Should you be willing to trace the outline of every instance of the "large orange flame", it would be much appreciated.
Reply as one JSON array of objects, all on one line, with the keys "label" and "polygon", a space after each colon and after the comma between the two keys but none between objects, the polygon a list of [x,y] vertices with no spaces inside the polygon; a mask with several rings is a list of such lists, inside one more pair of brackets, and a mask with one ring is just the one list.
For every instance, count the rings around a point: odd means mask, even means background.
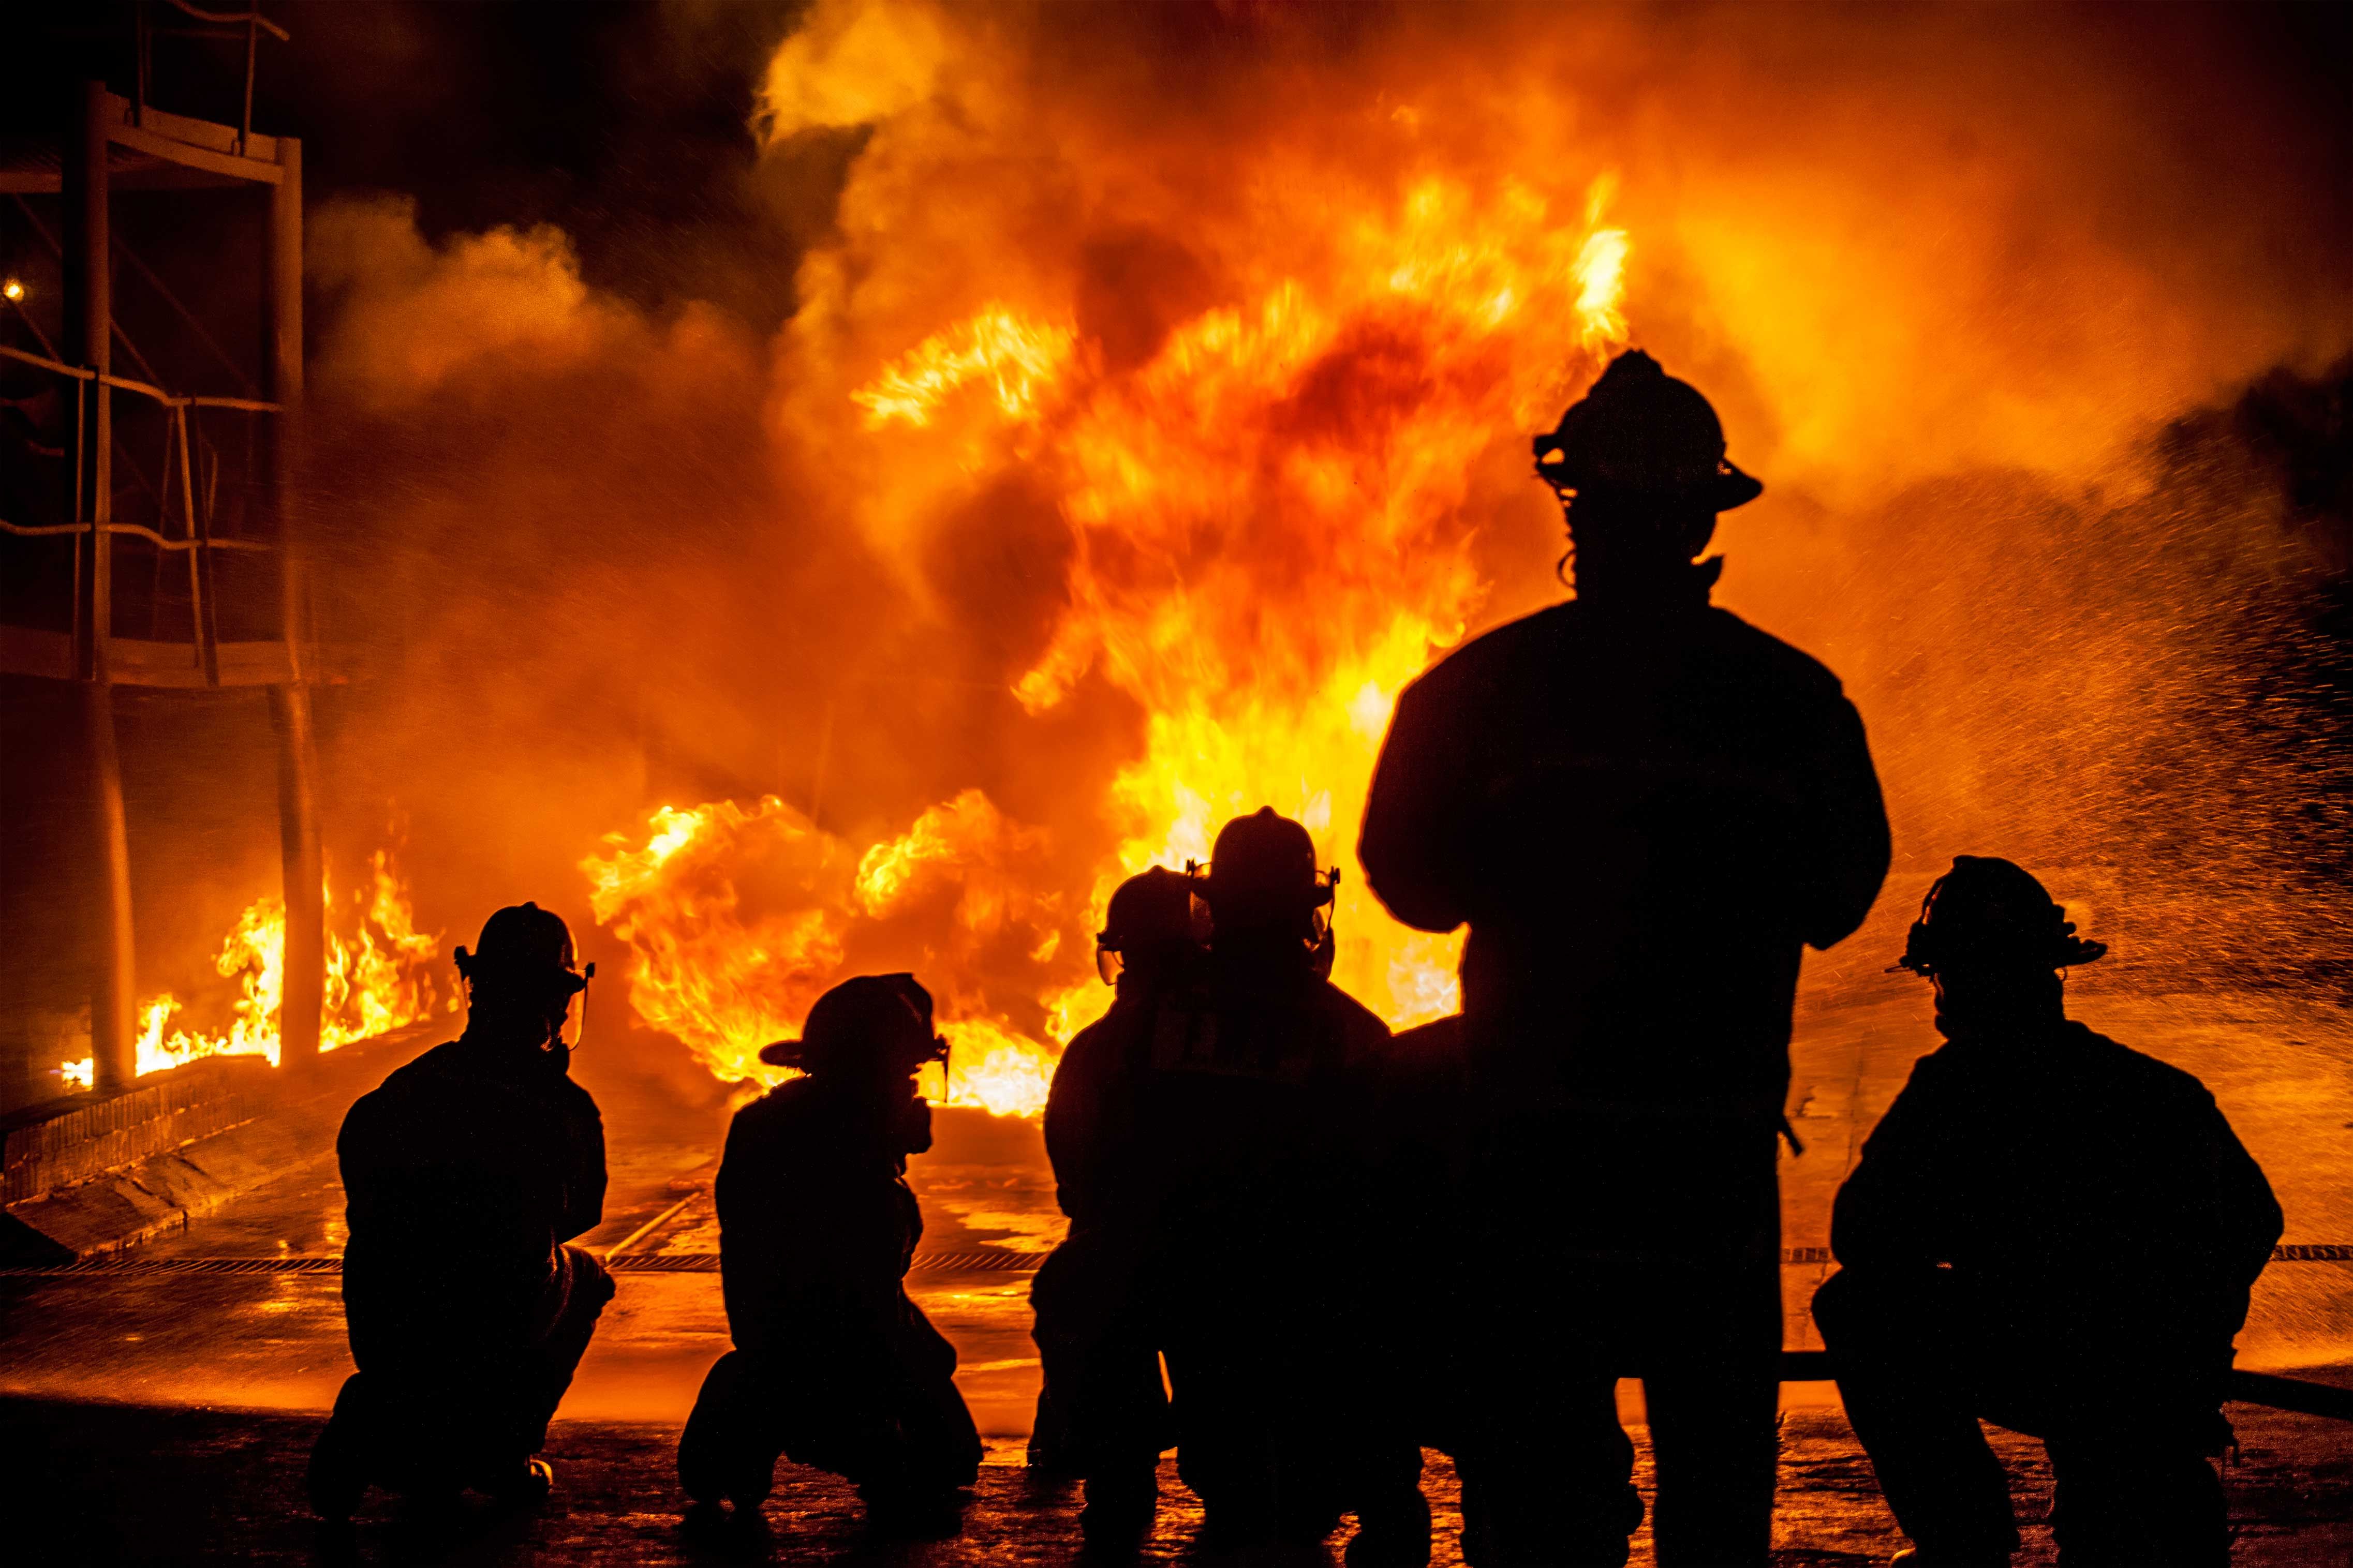
[{"label": "large orange flame", "polygon": [[[1117,846],[1083,890],[1039,882],[1042,834],[1007,819],[976,790],[926,812],[901,836],[857,851],[777,799],[658,811],[641,844],[617,835],[586,868],[596,917],[632,944],[631,993],[640,1018],[684,1041],[723,1079],[776,1080],[755,1058],[761,1043],[791,1032],[819,992],[853,969],[866,931],[926,899],[946,900],[949,942],[920,943],[924,973],[967,1066],[948,1088],[952,1100],[1024,1114],[1040,1108],[1059,1047],[1109,1002],[1084,963],[1095,918],[1119,879],[1149,865],[1206,860],[1218,826],[1264,804],[1303,820],[1330,860],[1346,858],[1379,743],[1399,692],[1439,649],[1459,639],[1484,588],[1459,518],[1473,467],[1499,436],[1526,429],[1626,335],[1620,308],[1630,238],[1606,223],[1607,177],[1567,216],[1518,184],[1482,197],[1462,184],[1430,176],[1408,184],[1389,211],[1336,223],[1315,269],[1270,275],[1250,302],[1207,310],[1175,327],[1147,363],[1113,376],[1066,317],[1024,313],[1000,302],[934,329],[849,394],[869,441],[945,443],[959,478],[1014,460],[1057,485],[1073,544],[1065,605],[1048,648],[1014,687],[1029,712],[1054,709],[1092,669],[1140,701],[1147,715],[1144,752],[1120,770],[1102,807]],[[1343,876],[1335,979],[1399,1026],[1452,1011],[1459,941],[1399,928],[1352,876]],[[1028,966],[1003,963],[1008,935],[1026,946]],[[764,885],[758,910],[746,909],[745,879]]]},{"label": "large orange flame", "polygon": [[585,860],[594,916],[631,944],[630,994],[641,1020],[681,1040],[722,1079],[773,1084],[792,1075],[758,1060],[761,1046],[795,1033],[817,996],[849,972],[845,957],[859,946],[888,942],[893,928],[920,923],[939,966],[920,976],[934,990],[951,1053],[945,1102],[1022,1114],[1042,1107],[1054,1054],[989,1005],[982,974],[1008,962],[1024,971],[1042,970],[1060,950],[1065,903],[1037,886],[1043,835],[1009,821],[977,790],[923,812],[904,833],[857,854],[774,795],[748,808],[731,803],[654,812],[642,846],[614,834],[605,853]]},{"label": "large orange flame", "polygon": [[[369,880],[339,910],[331,883],[322,885],[331,925],[326,941],[327,967],[320,1048],[329,1050],[420,1021],[432,1012],[437,999],[433,961],[438,952],[439,934],[416,931],[408,889],[389,851],[379,850],[371,861]],[[220,1030],[166,1029],[185,1005],[168,990],[140,1007],[141,1032],[136,1043],[136,1071],[141,1077],[216,1055],[259,1055],[274,1066],[280,1058],[280,1011],[284,989],[285,904],[278,895],[262,895],[242,911],[214,961],[216,970],[240,986],[230,1023]],[[86,1058],[59,1064],[67,1088],[89,1088],[94,1079],[94,1060]],[[340,912],[349,921],[347,933],[332,929]],[[454,1010],[459,999],[452,992],[447,1002]]]},{"label": "large orange flame", "polygon": [[929,424],[932,412],[945,397],[970,382],[987,380],[1000,411],[1010,420],[1034,417],[1041,391],[1058,376],[1071,355],[1075,335],[1069,328],[1029,322],[999,303],[954,329],[934,335],[887,368],[872,384],[852,395],[852,401],[867,410],[866,424],[873,429],[894,420],[918,426]]}]

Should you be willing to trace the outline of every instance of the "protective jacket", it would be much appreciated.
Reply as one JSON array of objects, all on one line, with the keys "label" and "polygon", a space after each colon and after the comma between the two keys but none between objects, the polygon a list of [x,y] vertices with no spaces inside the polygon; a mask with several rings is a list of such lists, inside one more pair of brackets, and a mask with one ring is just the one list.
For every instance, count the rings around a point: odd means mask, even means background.
[{"label": "protective jacket", "polygon": [[1102,1191],[1101,1162],[1108,1131],[1105,1120],[1122,1066],[1123,1040],[1131,1038],[1155,1008],[1148,993],[1128,992],[1116,996],[1103,1017],[1074,1036],[1056,1065],[1043,1119],[1044,1141],[1056,1182],[1057,1205],[1077,1227],[1090,1216],[1090,1201]]},{"label": "protective jacket", "polygon": [[425,1351],[479,1347],[486,1354],[522,1344],[541,1328],[543,1298],[565,1265],[559,1246],[600,1224],[607,1179],[603,1130],[596,1101],[542,1049],[460,1040],[439,1046],[397,1070],[352,1106],[336,1145],[348,1203],[343,1289],[355,1358],[365,1371],[380,1353],[396,1360]]},{"label": "protective jacket", "polygon": [[932,1494],[971,1483],[982,1452],[971,1417],[952,1380],[956,1356],[902,1286],[923,1228],[919,1205],[904,1176],[907,1156],[930,1148],[929,1107],[919,1099],[881,1097],[824,1073],[786,1082],[735,1114],[714,1188],[722,1232],[723,1289],[734,1351],[709,1373],[681,1444],[681,1478],[691,1496],[706,1500],[725,1495],[741,1504],[767,1495],[777,1454],[849,1477],[878,1496]]},{"label": "protective jacket", "polygon": [[1841,1266],[1860,1272],[1950,1268],[2005,1349],[2063,1378],[2114,1374],[2144,1384],[2171,1368],[2219,1379],[2247,1311],[2250,1288],[2282,1233],[2283,1215],[2263,1175],[2198,1079],[2071,1022],[2055,1020],[2046,1027],[2012,1034],[1965,1034],[1923,1059],[1869,1139],[1833,1209],[1832,1247]]},{"label": "protective jacket", "polygon": [[903,1177],[907,1156],[930,1147],[928,1108],[921,1100],[892,1104],[841,1091],[824,1077],[790,1081],[738,1111],[731,1125],[714,1193],[721,1225],[723,1289],[732,1336],[741,1349],[765,1351],[826,1342],[836,1355],[882,1356],[912,1308],[902,1284],[923,1230],[919,1205]]},{"label": "protective jacket", "polygon": [[395,1072],[348,1111],[337,1142],[349,1228],[342,1285],[353,1357],[359,1369],[339,1394],[329,1447],[360,1476],[413,1491],[510,1479],[537,1451],[614,1285],[595,1257],[565,1242],[599,1224],[607,1178],[601,1121],[592,1096],[567,1077],[558,1058],[534,1047],[463,1039],[438,1047]]},{"label": "protective jacket", "polygon": [[1601,607],[1573,600],[1496,629],[1451,654],[1403,693],[1376,770],[1359,852],[1373,889],[1406,924],[1439,932],[1470,922],[1461,971],[1466,1020],[1483,1083],[1508,1082],[1516,1107],[1534,1110],[1546,1095],[1634,1110],[1690,1110],[1774,1121],[1786,1094],[1791,1008],[1803,944],[1827,947],[1852,931],[1869,910],[1889,864],[1888,829],[1862,724],[1834,676],[1813,659],[1708,603],[1700,575],[1673,601]]},{"label": "protective jacket", "polygon": [[1071,1045],[1080,1071],[1055,1083],[1054,1150],[1060,1188],[1075,1225],[1059,1276],[1040,1278],[1041,1318],[1124,1325],[1166,1354],[1175,1402],[1179,1474],[1220,1518],[1316,1531],[1376,1492],[1410,1495],[1419,1455],[1385,1411],[1366,1407],[1366,1300],[1347,1272],[1369,1252],[1366,1140],[1372,1135],[1388,1029],[1377,1017],[1307,968],[1304,956],[1275,955],[1263,964],[1212,953],[1206,980],[1122,1003]]},{"label": "protective jacket", "polygon": [[1145,1226],[1171,1237],[1180,1232],[1224,1246],[1240,1246],[1298,1216],[1296,1209],[1348,1184],[1346,1171],[1365,1134],[1390,1032],[1377,1016],[1301,964],[1295,973],[1253,974],[1214,964],[1205,983],[1123,1002],[1073,1041],[1049,1102],[1049,1138],[1061,1198],[1075,1220]]}]

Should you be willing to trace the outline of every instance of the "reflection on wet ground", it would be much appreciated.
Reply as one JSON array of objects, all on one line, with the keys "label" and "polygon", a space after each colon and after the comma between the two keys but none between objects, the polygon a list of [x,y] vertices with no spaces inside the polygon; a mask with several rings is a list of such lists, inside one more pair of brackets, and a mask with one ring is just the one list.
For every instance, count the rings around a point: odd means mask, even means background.
[{"label": "reflection on wet ground", "polygon": [[[337,1280],[333,1274],[173,1275],[21,1279],[0,1282],[0,1391],[46,1395],[323,1409],[346,1369]],[[2353,1242],[2353,1023],[2344,1010],[2220,993],[2148,1001],[2092,995],[2075,1008],[2090,1024],[2200,1075],[2270,1174],[2287,1215],[2289,1243]],[[1026,1432],[1038,1379],[1027,1304],[1028,1271],[1063,1231],[1037,1124],[943,1110],[934,1151],[911,1163],[927,1221],[922,1253],[961,1267],[919,1271],[910,1288],[960,1350],[964,1384],[987,1431],[1010,1436]],[[1900,1087],[1914,1059],[1936,1045],[1919,996],[1909,994],[1801,1018],[1790,1104],[1806,1154],[1783,1161],[1785,1244],[1794,1249],[1826,1246],[1831,1199],[1870,1127]],[[724,1345],[716,1274],[630,1272],[607,1314],[566,1409],[595,1419],[683,1419],[702,1372]],[[701,1110],[638,1119],[612,1106],[613,1201],[590,1244],[668,1258],[716,1255],[719,1237],[707,1193],[721,1126]],[[143,1250],[148,1258],[322,1257],[342,1251],[342,1191],[331,1160],[290,1174]],[[2353,1263],[2276,1263],[2259,1284],[2241,1364],[2284,1369],[2353,1360]],[[1828,1264],[1786,1267],[1788,1342],[1796,1349],[1818,1345],[1805,1305]],[[1794,1404],[1827,1399],[1824,1385],[1791,1385]]]},{"label": "reflection on wet ground", "polygon": [[[0,1394],[38,1400],[322,1412],[349,1368],[335,1273],[134,1273],[0,1278]],[[2279,1191],[2292,1243],[2353,1242],[2353,1025],[2343,1009],[2221,994],[2152,1000],[2085,996],[2074,1009],[2087,1023],[2204,1078]],[[716,1272],[628,1271],[565,1405],[556,1451],[578,1450],[602,1490],[573,1493],[568,1512],[528,1531],[540,1562],[688,1561],[675,1529],[667,1447],[726,1335]],[[1062,1231],[1037,1124],[942,1111],[936,1147],[910,1171],[927,1216],[923,1256],[952,1266],[918,1271],[909,1288],[960,1352],[959,1380],[999,1461],[1017,1458],[1039,1383],[1027,1300],[1029,1270]],[[1791,1104],[1806,1155],[1783,1162],[1787,1246],[1825,1246],[1830,1202],[1857,1148],[1918,1057],[1936,1046],[1922,997],[1906,994],[1801,1018]],[[607,1223],[586,1240],[646,1258],[684,1261],[719,1250],[707,1190],[722,1126],[702,1110],[640,1121],[607,1104],[615,1179]],[[1788,1562],[1826,1563],[1894,1544],[1828,1384],[1789,1385],[1784,1536],[1810,1549]],[[342,1191],[330,1159],[288,1175],[143,1250],[148,1258],[334,1257],[342,1250]],[[2352,1479],[2339,1426],[2236,1409],[2243,1433],[2268,1434],[2269,1450],[2247,1444],[2237,1496],[2264,1497],[2260,1523],[2289,1555],[2240,1555],[2241,1562],[2345,1561],[2300,1555],[2316,1525],[2283,1534],[2300,1509],[2341,1521]],[[2353,1362],[2353,1263],[2276,1263],[2259,1284],[2240,1364],[2288,1369]],[[300,1450],[315,1421],[87,1411],[43,1404],[16,1406],[28,1422],[92,1448],[99,1474],[120,1462],[99,1452],[140,1423],[219,1422],[186,1461],[197,1469],[259,1445],[281,1458]],[[778,1522],[827,1553],[850,1552],[853,1511],[825,1480],[801,1476],[776,1506]],[[1062,1553],[1018,1517],[1035,1506],[1018,1470],[996,1469],[989,1484],[1003,1533],[962,1544],[942,1561]],[[1789,1345],[1818,1345],[1804,1304],[1828,1267],[1808,1262],[1784,1268]],[[275,1541],[290,1526],[266,1519],[273,1479],[246,1479],[255,1530]],[[2033,1478],[2040,1450],[2019,1443],[2013,1468]],[[641,1497],[598,1467],[637,1469]],[[588,1538],[617,1528],[638,1556]],[[257,1561],[278,1550],[250,1536]]]}]

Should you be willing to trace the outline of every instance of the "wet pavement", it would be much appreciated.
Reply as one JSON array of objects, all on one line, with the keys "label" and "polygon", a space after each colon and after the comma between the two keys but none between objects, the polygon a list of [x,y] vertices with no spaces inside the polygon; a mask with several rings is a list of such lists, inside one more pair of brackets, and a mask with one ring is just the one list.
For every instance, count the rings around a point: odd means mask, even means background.
[{"label": "wet pavement", "polygon": [[[308,1562],[314,1547],[300,1498],[301,1458],[348,1367],[338,1291],[342,1194],[331,1160],[285,1176],[133,1254],[130,1268],[0,1279],[0,1517],[26,1522],[0,1539],[0,1561]],[[537,1563],[717,1562],[744,1543],[705,1541],[681,1526],[670,1452],[702,1373],[726,1345],[707,1182],[722,1124],[715,1113],[675,1106],[638,1113],[607,1100],[615,1178],[607,1223],[586,1240],[617,1250],[620,1294],[607,1311],[551,1440],[564,1484],[554,1507],[533,1519],[472,1517],[437,1535],[379,1501],[361,1523],[363,1558]],[[1074,1500],[1032,1479],[1019,1463],[1039,1377],[1027,1301],[1029,1270],[1060,1231],[1036,1124],[943,1111],[935,1151],[913,1163],[928,1226],[912,1291],[960,1351],[959,1380],[991,1445],[991,1461],[959,1539],[889,1549],[863,1540],[853,1499],[830,1479],[783,1466],[767,1549],[779,1557],[950,1563],[1072,1558]],[[2203,1077],[2280,1191],[2291,1244],[2353,1242],[2353,1033],[2343,1010],[2222,994],[2151,1002],[2082,997],[2075,1010],[2085,1021]],[[1828,1268],[1804,1250],[1826,1245],[1830,1198],[1869,1127],[1934,1038],[1916,994],[1810,1014],[1801,1024],[1791,1105],[1806,1156],[1784,1162],[1786,1242],[1799,1259],[1785,1268],[1789,1345],[1818,1345],[1803,1304]],[[2230,1475],[2243,1563],[2353,1562],[2353,1426],[2233,1405],[2242,1441]],[[1779,1560],[1787,1563],[1878,1562],[1900,1543],[1827,1384],[1786,1389]],[[2240,1364],[2352,1382],[2353,1262],[2275,1263],[2260,1282]],[[2028,1518],[2042,1512],[2048,1479],[2036,1444],[2000,1436]],[[1197,1516],[1172,1475],[1153,1557],[1185,1555]],[[1441,1562],[1451,1562],[1451,1470],[1434,1454],[1429,1485],[1441,1510]],[[28,1557],[26,1530],[46,1520],[71,1524]],[[1626,1384],[1625,1413],[1640,1420],[1639,1389]]]},{"label": "wet pavement", "polygon": [[[956,1536],[913,1543],[870,1538],[853,1492],[832,1477],[784,1465],[757,1537],[711,1531],[686,1515],[673,1479],[677,1424],[559,1420],[550,1433],[558,1490],[543,1510],[513,1515],[474,1505],[452,1519],[421,1519],[375,1495],[345,1543],[321,1536],[302,1501],[302,1466],[322,1418],[315,1414],[0,1399],[0,1506],[6,1510],[6,1562],[29,1564],[434,1563],[499,1565],[708,1564],[768,1561],[899,1568],[980,1568],[1079,1561],[1075,1488],[1032,1478],[1018,1440],[995,1439]],[[2353,1461],[2340,1435],[2306,1418],[2233,1405],[2242,1447],[2226,1471],[2241,1568],[2337,1568],[2353,1558]],[[1852,1436],[1836,1410],[1815,1407],[1784,1415],[1775,1558],[1777,1568],[1880,1563],[1903,1544]],[[2020,1568],[2051,1565],[2049,1473],[2037,1444],[1996,1431],[2026,1540]],[[1160,1521],[1139,1558],[1145,1564],[1229,1562],[1194,1546],[1200,1514],[1165,1461]],[[1437,1523],[1436,1568],[1460,1565],[1458,1489],[1444,1457],[1430,1453],[1424,1479]],[[1294,1568],[1335,1564],[1344,1532],[1328,1553],[1294,1553]],[[1638,1426],[1636,1482],[1649,1489],[1649,1445]],[[1634,1568],[1653,1563],[1646,1530],[1635,1538]]]}]

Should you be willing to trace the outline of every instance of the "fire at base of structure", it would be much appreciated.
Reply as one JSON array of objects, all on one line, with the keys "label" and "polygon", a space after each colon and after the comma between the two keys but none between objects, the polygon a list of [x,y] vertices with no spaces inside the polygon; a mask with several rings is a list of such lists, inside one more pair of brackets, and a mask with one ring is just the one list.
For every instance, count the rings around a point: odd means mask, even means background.
[{"label": "fire at base of structure", "polygon": [[[376,852],[368,881],[339,906],[330,881],[322,891],[331,920],[345,911],[352,923],[348,935],[331,930],[326,940],[327,972],[320,1049],[327,1050],[421,1021],[434,1012],[438,995],[433,972],[440,934],[417,931],[407,887],[388,850]],[[277,1066],[280,1051],[280,1014],[284,990],[285,906],[277,895],[261,895],[244,910],[213,962],[220,975],[237,981],[240,993],[227,1028],[214,1031],[167,1028],[184,1005],[167,990],[141,1005],[135,1070],[142,1077],[211,1056],[258,1055]],[[60,1076],[69,1090],[90,1089],[94,1081],[94,1059],[89,1057],[58,1064]],[[455,1012],[461,1000],[453,989],[442,1005]]]}]

